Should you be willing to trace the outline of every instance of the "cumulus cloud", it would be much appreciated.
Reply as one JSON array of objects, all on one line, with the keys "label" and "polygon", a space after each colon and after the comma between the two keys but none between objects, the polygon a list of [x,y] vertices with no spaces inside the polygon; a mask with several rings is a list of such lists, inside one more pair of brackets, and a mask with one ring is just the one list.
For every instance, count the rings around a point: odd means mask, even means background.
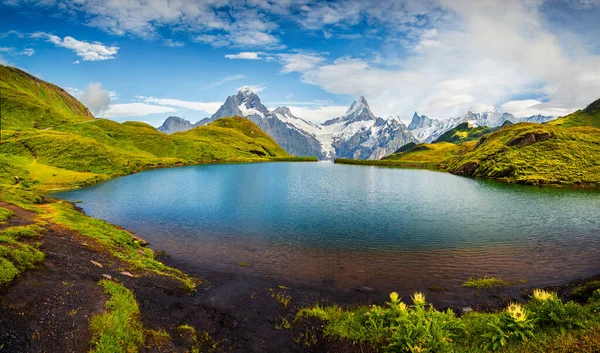
[{"label": "cumulus cloud", "polygon": [[237,54],[228,54],[224,56],[225,58],[230,59],[254,60],[259,60],[262,58],[258,55],[264,54],[261,52],[241,52]]},{"label": "cumulus cloud", "polygon": [[[600,56],[589,51],[574,36],[567,49],[545,23],[537,2],[508,1],[496,2],[451,1],[441,0],[439,13],[451,13],[452,25],[445,19],[438,28],[424,28],[414,31],[414,40],[404,42],[414,54],[399,58],[387,52],[387,57],[346,56],[332,60],[319,56],[306,61],[303,56],[281,57],[282,72],[300,72],[302,81],[317,86],[330,93],[356,96],[365,95],[377,115],[399,115],[408,121],[414,110],[439,118],[462,115],[469,109],[501,105],[510,101],[512,97],[532,96],[539,102],[531,105],[513,103],[502,106],[504,110],[512,109],[518,114],[541,114],[558,115],[583,107],[597,98],[600,91]],[[332,15],[324,20],[322,8],[321,21],[353,23],[355,14],[352,9],[342,19]]]},{"label": "cumulus cloud", "polygon": [[109,107],[110,103],[110,93],[102,88],[101,83],[97,82],[96,83],[92,83],[85,87],[83,91],[80,96],[81,101],[87,106],[94,115],[99,115],[107,111]]},{"label": "cumulus cloud", "polygon": [[83,61],[97,61],[114,59],[118,52],[119,47],[113,46],[107,46],[99,42],[91,42],[81,41],[69,36],[67,36],[62,39],[60,37],[44,32],[36,32],[31,34],[31,38],[35,38],[44,39],[58,47],[61,47],[69,49],[75,52],[77,56],[81,57]]}]

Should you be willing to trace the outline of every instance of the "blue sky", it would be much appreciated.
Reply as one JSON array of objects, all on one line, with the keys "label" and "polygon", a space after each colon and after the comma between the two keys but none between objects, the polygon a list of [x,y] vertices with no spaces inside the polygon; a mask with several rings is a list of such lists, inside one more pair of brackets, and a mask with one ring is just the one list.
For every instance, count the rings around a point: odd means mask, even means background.
[{"label": "blue sky", "polygon": [[241,1],[217,0],[125,0],[0,0],[0,63],[16,66],[67,89],[90,107],[96,115],[121,121],[138,120],[158,125],[169,115],[182,116],[194,122],[213,113],[224,100],[245,85],[251,86],[270,109],[285,104],[298,116],[317,122],[342,115],[354,98],[364,94],[376,116],[398,115],[407,122],[415,110],[439,119],[497,107],[518,116],[538,114],[561,115],[583,107],[600,96],[600,0],[541,1],[392,0],[370,1],[257,0]]}]

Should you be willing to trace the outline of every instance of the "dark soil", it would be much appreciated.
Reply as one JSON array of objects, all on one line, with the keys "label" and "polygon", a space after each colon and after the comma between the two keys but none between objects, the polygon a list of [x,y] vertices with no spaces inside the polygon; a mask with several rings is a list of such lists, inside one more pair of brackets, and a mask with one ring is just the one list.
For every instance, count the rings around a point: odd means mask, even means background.
[{"label": "dark soil", "polygon": [[[201,351],[250,352],[369,352],[367,348],[340,342],[330,342],[321,336],[318,322],[293,322],[291,329],[279,328],[285,319],[291,322],[300,307],[320,302],[348,305],[385,301],[388,294],[365,288],[349,291],[332,290],[326,282],[319,286],[264,277],[227,273],[219,273],[178,263],[176,258],[164,256],[161,260],[170,265],[181,269],[205,281],[194,294],[185,291],[177,280],[152,274],[132,271],[134,278],[120,273],[128,267],[106,252],[98,251],[90,239],[51,223],[42,239],[41,250],[47,255],[44,263],[20,277],[9,288],[0,288],[0,352],[88,352],[91,348],[90,316],[103,312],[107,297],[96,283],[108,275],[132,289],[140,306],[144,327],[148,329],[164,329],[171,335],[171,340],[157,342],[147,338],[146,352],[185,352],[191,349],[191,339],[176,328],[187,323],[196,329]],[[448,300],[444,293],[434,289],[426,292],[430,300],[441,308],[450,307],[459,313],[467,306],[482,310],[495,310],[514,300],[522,300],[529,292],[523,288],[505,287],[480,292],[466,300]],[[0,202],[0,206],[13,210],[17,214],[1,227],[30,224],[35,214]],[[579,281],[556,289],[564,297]],[[289,304],[283,305],[281,298],[291,297]],[[102,264],[102,268],[92,263],[92,260]]]}]

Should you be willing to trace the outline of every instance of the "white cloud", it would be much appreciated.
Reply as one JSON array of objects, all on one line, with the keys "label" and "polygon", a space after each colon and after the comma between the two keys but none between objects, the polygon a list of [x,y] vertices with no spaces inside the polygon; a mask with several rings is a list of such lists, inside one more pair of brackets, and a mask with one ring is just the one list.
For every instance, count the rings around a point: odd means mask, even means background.
[{"label": "white cloud", "polygon": [[527,117],[539,114],[549,116],[563,116],[572,112],[577,108],[568,108],[552,106],[537,100],[532,99],[528,100],[510,101],[505,103],[501,106],[501,110],[512,113],[515,117]]},{"label": "white cloud", "polygon": [[77,88],[69,87],[65,87],[65,89],[68,93],[74,97],[79,99],[80,97],[83,93],[83,91]]},{"label": "white cloud", "polygon": [[126,103],[124,104],[114,104],[110,105],[107,111],[105,112],[104,117],[111,118],[134,117],[145,116],[153,114],[170,113],[178,111],[171,107],[167,107],[158,105],[154,105],[142,103]]},{"label": "white cloud", "polygon": [[77,60],[72,63],[74,64],[80,64],[80,62],[81,61]]},{"label": "white cloud", "polygon": [[67,36],[62,39],[57,36],[43,32],[36,32],[30,35],[33,38],[45,39],[49,42],[52,43],[58,47],[63,47],[71,50],[75,52],[77,56],[81,57],[85,61],[99,61],[103,60],[114,59],[118,52],[119,47],[113,46],[107,46],[99,42],[92,42],[80,41],[70,36]]},{"label": "white cloud", "polygon": [[235,74],[237,75],[233,75],[227,76],[203,87],[203,89],[207,90],[210,89],[220,86],[226,83],[246,78],[246,76],[242,74]]},{"label": "white cloud", "polygon": [[316,54],[312,54],[295,53],[291,54],[281,54],[274,56],[282,63],[282,67],[281,72],[285,73],[296,72],[303,72],[314,68],[325,61],[325,58]]},{"label": "white cloud", "polygon": [[29,48],[25,48],[21,51],[19,53],[16,48],[12,47],[0,47],[0,53],[5,53],[11,55],[22,55],[31,56],[35,54],[35,53],[34,49]]},{"label": "white cloud", "polygon": [[31,56],[35,54],[35,53],[34,49],[30,48],[24,48],[22,52],[18,53],[21,55]]},{"label": "white cloud", "polygon": [[224,56],[225,58],[230,59],[234,59],[253,60],[258,60],[262,59],[259,55],[264,54],[261,52],[241,52],[237,54],[228,54]]},{"label": "white cloud", "polygon": [[170,47],[176,48],[185,46],[185,43],[179,41],[175,41],[171,39],[166,39],[163,43],[165,46]]},{"label": "white cloud", "polygon": [[337,106],[333,105],[329,106],[297,106],[289,105],[288,107],[292,113],[296,116],[314,123],[319,124],[327,120],[344,115],[348,108],[347,106]]},{"label": "white cloud", "polygon": [[81,100],[95,116],[104,113],[109,108],[110,102],[110,93],[102,88],[101,83],[97,82],[88,85],[80,96]]},{"label": "white cloud", "polygon": [[[566,49],[545,23],[538,6],[539,2],[525,2],[513,0],[484,2],[439,0],[440,14],[450,13],[449,19],[440,20],[438,28],[405,29],[409,39],[390,46],[384,57],[378,54],[372,59],[365,57],[342,57],[332,61],[320,55],[305,61],[303,56],[281,57],[282,72],[301,72],[302,81],[317,86],[330,93],[354,96],[365,95],[377,116],[399,115],[408,121],[414,110],[439,118],[462,115],[474,107],[501,105],[516,96],[530,96],[546,103],[528,107],[507,105],[522,114],[536,112],[554,115],[585,106],[597,98],[600,91],[600,55],[592,53],[574,36]],[[319,9],[318,20],[306,26],[317,26],[320,22],[351,23],[356,20],[353,8],[348,8],[348,13],[336,12],[341,18],[329,12],[338,5],[327,3],[328,9]],[[399,59],[393,53],[398,44],[412,48],[412,54]],[[416,24],[420,21],[417,17],[413,17]]]},{"label": "white cloud", "polygon": [[247,85],[236,88],[238,89],[236,90],[239,91],[244,88],[247,88],[251,90],[252,92],[257,93],[262,91],[266,89],[267,87],[263,85]]},{"label": "white cloud", "polygon": [[162,98],[139,96],[136,97],[143,100],[146,104],[147,103],[155,104],[159,106],[164,106],[182,108],[192,110],[200,111],[212,114],[218,110],[222,104],[222,102],[209,102],[187,101],[175,99]]}]

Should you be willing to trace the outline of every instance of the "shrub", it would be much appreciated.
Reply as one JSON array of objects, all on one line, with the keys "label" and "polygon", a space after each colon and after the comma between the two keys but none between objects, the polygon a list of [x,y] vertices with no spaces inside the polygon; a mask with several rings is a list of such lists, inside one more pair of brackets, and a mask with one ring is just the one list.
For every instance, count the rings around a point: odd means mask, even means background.
[{"label": "shrub", "polygon": [[487,340],[483,344],[485,348],[495,351],[503,347],[512,342],[521,342],[526,341],[534,336],[533,330],[534,328],[533,320],[529,319],[526,309],[518,303],[514,303],[509,305],[507,309],[496,317],[494,321],[489,323],[490,330],[482,336]]},{"label": "shrub", "polygon": [[565,304],[560,300],[556,294],[541,290],[535,290],[527,306],[527,308],[535,322],[536,326],[540,328],[554,328],[560,330],[562,334],[568,329],[584,328],[588,320],[588,315],[586,310],[581,306],[573,302],[569,302]]}]

